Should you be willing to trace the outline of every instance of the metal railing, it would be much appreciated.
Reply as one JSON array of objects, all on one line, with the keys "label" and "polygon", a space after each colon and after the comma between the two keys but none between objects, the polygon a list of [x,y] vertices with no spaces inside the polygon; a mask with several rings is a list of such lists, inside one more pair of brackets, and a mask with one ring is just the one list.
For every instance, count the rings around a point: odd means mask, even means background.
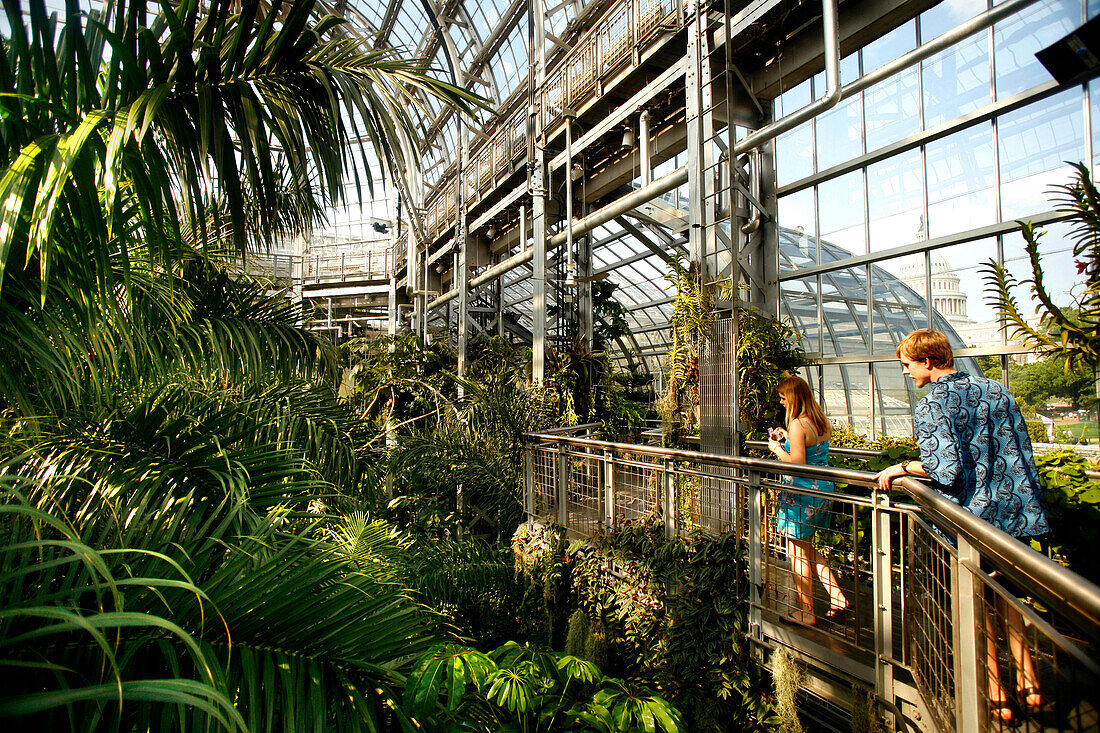
[{"label": "metal railing", "polygon": [[[683,25],[687,0],[624,0],[582,36],[548,73],[539,97],[545,127],[564,120],[564,112],[595,94],[602,79],[637,59],[637,52],[649,44],[661,28],[675,29]],[[527,157],[527,105],[517,112],[486,126],[478,137],[485,141],[472,149],[465,173],[466,189],[475,201],[487,194],[504,178],[512,173],[516,164]],[[426,227],[430,238],[436,239],[457,221],[457,186],[453,173],[439,182],[426,203]]]},{"label": "metal railing", "polygon": [[[975,517],[925,485],[908,479],[895,482],[896,491],[881,492],[868,472],[781,463],[765,459],[724,456],[547,433],[528,436],[526,510],[530,519],[557,522],[572,536],[589,536],[625,521],[658,516],[667,534],[736,532],[745,544],[748,561],[750,637],[764,645],[784,644],[829,673],[872,687],[878,699],[915,728],[940,731],[1025,730],[1100,731],[1096,690],[1100,688],[1100,588]],[[817,587],[813,628],[788,617],[800,608],[785,536],[776,529],[777,509],[801,497],[815,497],[822,506],[814,517],[813,549],[832,571],[852,608],[835,619],[824,618],[828,602]],[[1010,713],[999,713],[995,701],[1034,684],[1044,700],[1038,710],[1015,704]],[[834,491],[791,485],[791,476],[833,483]],[[1012,714],[1011,725],[1000,717]]]},{"label": "metal railing", "polygon": [[255,277],[293,284],[311,284],[388,279],[392,270],[393,254],[388,244],[384,247],[363,251],[350,250],[306,255],[262,253],[253,253],[235,267],[236,271]]}]

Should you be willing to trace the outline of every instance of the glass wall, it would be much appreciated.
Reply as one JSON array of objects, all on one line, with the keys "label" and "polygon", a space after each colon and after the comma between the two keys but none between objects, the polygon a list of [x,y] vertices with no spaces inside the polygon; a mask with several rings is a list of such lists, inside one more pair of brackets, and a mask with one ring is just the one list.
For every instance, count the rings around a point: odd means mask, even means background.
[{"label": "glass wall", "polygon": [[[804,345],[820,365],[809,373],[831,415],[866,433],[908,434],[910,409],[920,395],[901,374],[894,355],[896,343],[911,329],[931,326],[946,331],[963,357],[959,367],[1005,379],[1032,415],[1049,410],[1049,402],[1027,391],[1027,363],[1036,361],[1021,344],[1005,336],[984,291],[983,270],[990,261],[1002,264],[1019,278],[1031,276],[1016,220],[1030,219],[1045,226],[1041,249],[1046,278],[1058,302],[1066,304],[1078,278],[1066,225],[1058,223],[1050,188],[1069,179],[1068,161],[1088,161],[1096,171],[1100,120],[1097,81],[1060,90],[1033,54],[1082,24],[1097,11],[1082,0],[1053,0],[1038,4],[863,92],[776,140],[777,217],[780,228],[781,315],[791,319],[804,336]],[[988,9],[987,0],[953,0],[941,3],[845,58],[841,75],[848,83]],[[820,75],[794,87],[775,100],[776,118],[791,113],[822,94],[825,79]],[[1036,304],[1023,288],[1016,294],[1030,315]]]}]

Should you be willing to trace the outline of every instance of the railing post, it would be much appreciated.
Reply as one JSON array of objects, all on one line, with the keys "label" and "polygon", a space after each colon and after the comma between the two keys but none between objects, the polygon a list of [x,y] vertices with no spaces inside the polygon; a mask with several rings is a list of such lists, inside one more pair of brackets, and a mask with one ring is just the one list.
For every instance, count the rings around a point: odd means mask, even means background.
[{"label": "railing post", "polygon": [[758,640],[762,639],[762,611],[763,601],[760,590],[763,586],[763,513],[761,483],[761,473],[749,470],[747,474],[748,480],[748,528],[749,532],[747,554],[749,582],[749,614],[748,635],[752,638]]},{"label": "railing post", "polygon": [[[876,693],[882,698],[892,703],[894,699],[893,636],[893,599],[892,584],[893,580],[891,530],[890,526],[891,514],[888,510],[890,506],[889,494],[876,489],[872,493],[872,580],[873,584],[874,624],[873,628],[875,652]],[[858,589],[858,559],[857,555],[855,584]]]},{"label": "railing post", "polygon": [[985,651],[981,642],[984,637],[984,615],[982,607],[982,586],[974,569],[981,567],[979,551],[961,534],[957,536],[957,559],[953,564],[951,597],[953,601],[953,652],[955,679],[956,731],[983,731],[986,722],[981,701],[986,698],[982,693],[982,686],[985,682],[984,667]]},{"label": "railing post", "polygon": [[677,535],[678,527],[676,507],[677,507],[676,486],[676,476],[673,468],[675,464],[672,459],[662,459],[662,509],[664,517],[665,536],[671,538]]},{"label": "railing post", "polygon": [[566,444],[562,443],[558,445],[557,466],[557,487],[556,496],[558,507],[558,523],[562,526],[568,528],[568,508],[567,504],[568,488],[570,480],[569,457]]},{"label": "railing post", "polygon": [[528,444],[524,450],[525,495],[524,499],[527,521],[530,523],[535,514],[535,494],[533,464],[533,455],[536,448],[532,445]]},{"label": "railing post", "polygon": [[606,521],[609,528],[614,526],[616,519],[615,486],[614,473],[614,451],[605,451],[605,497],[604,502]]}]

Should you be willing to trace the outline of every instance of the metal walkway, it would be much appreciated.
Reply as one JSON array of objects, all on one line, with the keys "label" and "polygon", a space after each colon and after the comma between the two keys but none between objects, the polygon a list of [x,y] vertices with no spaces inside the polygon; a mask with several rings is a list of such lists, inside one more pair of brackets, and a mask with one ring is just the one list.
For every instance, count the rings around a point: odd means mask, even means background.
[{"label": "metal walkway", "polygon": [[[737,532],[745,543],[749,565],[749,634],[765,664],[769,649],[784,646],[806,666],[808,694],[850,711],[854,684],[870,691],[896,730],[949,731],[1100,731],[1100,588],[973,516],[917,481],[901,480],[893,493],[879,492],[868,472],[820,468],[575,437],[556,431],[531,436],[527,446],[526,509],[530,520],[560,523],[571,537],[589,536],[621,522],[655,514],[663,519],[666,534]],[[816,582],[815,627],[795,622],[788,616],[797,606],[784,537],[775,531],[775,505],[797,493],[827,498],[828,521],[820,522],[813,545],[828,561],[853,608],[834,622],[822,618],[829,604]],[[1013,609],[1023,616],[1023,642],[1036,668],[1044,704],[1041,710],[1016,711],[1010,726],[991,713],[988,670],[995,665],[1010,695],[1016,688],[1016,660],[1027,658],[1006,643]],[[783,483],[791,475],[835,481],[838,490],[823,494]],[[1004,588],[1001,579],[1008,578],[1031,600],[1024,602]]]}]

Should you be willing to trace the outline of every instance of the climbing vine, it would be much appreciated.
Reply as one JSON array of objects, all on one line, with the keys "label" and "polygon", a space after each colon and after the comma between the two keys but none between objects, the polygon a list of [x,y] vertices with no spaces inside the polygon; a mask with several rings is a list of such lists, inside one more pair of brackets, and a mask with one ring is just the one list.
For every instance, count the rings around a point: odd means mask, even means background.
[{"label": "climbing vine", "polygon": [[[700,286],[694,267],[677,258],[670,262],[671,273],[665,276],[676,288],[664,393],[655,406],[661,418],[666,443],[675,443],[685,436],[699,434],[699,409],[700,405],[699,376],[701,347],[717,314],[716,307],[718,300],[731,298],[734,290],[729,282],[718,282]],[[789,325],[748,308],[735,308],[737,323],[738,402],[744,440],[762,437],[768,426],[777,424],[781,416],[775,391],[779,381],[804,363],[804,352],[798,344],[799,334]]]}]

